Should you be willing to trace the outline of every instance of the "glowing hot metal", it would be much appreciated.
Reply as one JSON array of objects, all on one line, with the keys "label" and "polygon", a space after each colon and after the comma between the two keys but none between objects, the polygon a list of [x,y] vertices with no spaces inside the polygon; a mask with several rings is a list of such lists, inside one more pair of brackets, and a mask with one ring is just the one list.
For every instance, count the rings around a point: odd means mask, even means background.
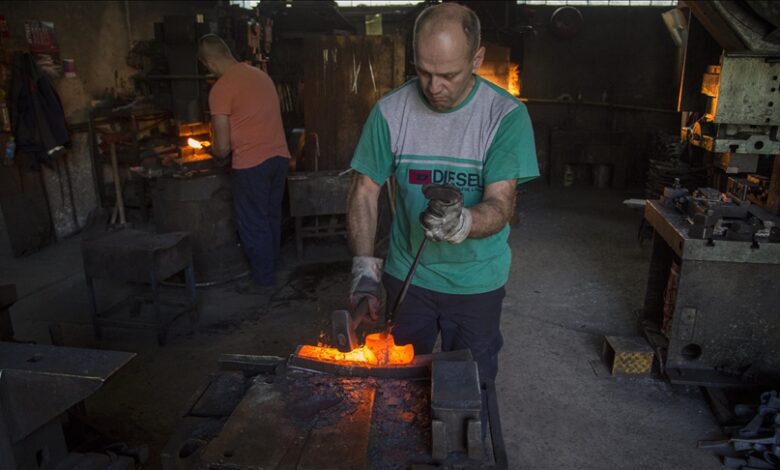
[{"label": "glowing hot metal", "polygon": [[363,365],[367,367],[410,364],[414,358],[414,349],[412,345],[406,345],[400,346],[396,345],[392,336],[379,333],[367,335],[365,345],[348,352],[342,352],[335,348],[320,346],[302,345],[297,353],[298,356],[325,362],[336,363],[349,363]]}]

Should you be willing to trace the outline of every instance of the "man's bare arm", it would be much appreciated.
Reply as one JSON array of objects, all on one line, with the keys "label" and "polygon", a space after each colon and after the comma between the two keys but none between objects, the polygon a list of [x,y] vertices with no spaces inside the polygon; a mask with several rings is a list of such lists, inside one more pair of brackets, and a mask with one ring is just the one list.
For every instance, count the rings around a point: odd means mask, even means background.
[{"label": "man's bare arm", "polygon": [[349,243],[354,256],[373,256],[377,224],[378,204],[378,198],[381,187],[368,177],[359,173],[354,174],[347,201],[347,219]]},{"label": "man's bare arm", "polygon": [[212,155],[223,160],[230,156],[231,150],[230,129],[229,116],[222,114],[217,114],[212,116],[212,125],[214,136],[214,140],[212,148]]},{"label": "man's bare arm", "polygon": [[510,220],[514,209],[516,193],[516,179],[496,182],[489,185],[485,188],[482,201],[469,209],[472,219],[471,229],[468,236],[470,238],[484,238],[499,232]]}]

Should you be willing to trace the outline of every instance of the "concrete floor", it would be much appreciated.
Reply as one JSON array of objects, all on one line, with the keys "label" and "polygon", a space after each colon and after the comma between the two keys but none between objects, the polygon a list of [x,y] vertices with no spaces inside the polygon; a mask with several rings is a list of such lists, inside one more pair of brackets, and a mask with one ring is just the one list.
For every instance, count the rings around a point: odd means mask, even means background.
[{"label": "concrete floor", "polygon": [[[551,189],[538,182],[523,188],[518,209],[521,222],[513,227],[510,239],[514,257],[503,313],[504,346],[497,385],[503,430],[511,468],[544,469],[578,468],[589,469],[722,469],[717,458],[696,448],[696,441],[721,435],[698,388],[673,386],[659,378],[619,379],[611,377],[599,357],[603,335],[636,335],[636,310],[642,306],[650,246],[639,248],[635,237],[642,213],[622,207],[621,200],[637,195],[621,191],[580,188]],[[138,352],[138,356],[87,402],[87,409],[96,426],[131,445],[149,444],[152,456],[147,468],[159,468],[158,455],[195,390],[216,368],[220,353],[289,355],[298,344],[313,344],[329,326],[330,311],[343,307],[348,281],[349,256],[343,241],[307,243],[306,264],[297,263],[291,242],[285,245],[284,285],[270,298],[237,295],[232,284],[202,290],[202,322],[196,333],[188,333],[184,320],[177,325],[166,347],[159,347],[152,332],[111,329],[99,343],[92,338],[77,238],[61,242],[24,259],[12,259],[5,231],[0,232],[0,283],[17,283],[20,299],[11,311],[18,339],[49,343],[48,325],[60,324],[67,345]],[[101,303],[112,304],[129,292],[126,285],[104,281],[98,283]]]}]

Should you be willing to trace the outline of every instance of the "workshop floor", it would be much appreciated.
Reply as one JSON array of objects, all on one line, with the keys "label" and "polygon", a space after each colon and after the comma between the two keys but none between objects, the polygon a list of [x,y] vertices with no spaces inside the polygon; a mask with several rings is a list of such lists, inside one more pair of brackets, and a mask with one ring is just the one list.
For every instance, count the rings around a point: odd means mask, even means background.
[{"label": "workshop floor", "polygon": [[[524,188],[518,208],[520,222],[514,226],[510,238],[514,259],[503,312],[504,345],[497,384],[501,419],[511,468],[534,469],[582,468],[587,469],[720,469],[718,458],[696,448],[697,440],[718,437],[718,428],[698,388],[672,386],[659,378],[621,379],[612,378],[599,358],[603,335],[636,335],[636,310],[642,306],[650,246],[639,247],[636,235],[642,212],[623,207],[622,199],[638,195],[622,191],[581,188],[551,189],[538,182]],[[152,455],[146,468],[159,468],[159,453],[194,392],[216,368],[221,353],[288,356],[298,344],[313,344],[329,325],[330,311],[343,306],[348,279],[349,257],[344,241],[308,242],[305,265],[297,262],[292,243],[286,243],[283,285],[271,298],[238,295],[231,284],[202,290],[202,322],[196,333],[188,333],[183,321],[176,327],[166,347],[158,347],[154,333],[116,329],[108,330],[102,342],[92,339],[77,236],[22,259],[12,258],[4,225],[0,223],[0,284],[16,283],[20,299],[11,310],[18,340],[50,343],[49,324],[58,324],[65,345],[138,352],[138,356],[87,402],[87,410],[96,427],[131,445],[149,444]],[[101,304],[108,306],[128,294],[127,286],[102,280],[97,285]]]}]

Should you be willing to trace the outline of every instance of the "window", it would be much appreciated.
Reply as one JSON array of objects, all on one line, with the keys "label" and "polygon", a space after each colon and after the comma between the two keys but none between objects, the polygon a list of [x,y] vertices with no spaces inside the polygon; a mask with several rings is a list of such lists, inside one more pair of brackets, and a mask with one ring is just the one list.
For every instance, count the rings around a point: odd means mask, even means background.
[{"label": "window", "polygon": [[421,2],[420,1],[396,0],[335,0],[339,7],[354,7],[362,5],[365,6],[398,6],[415,5]]},{"label": "window", "polygon": [[238,5],[243,8],[248,9],[253,9],[259,2],[259,0],[230,0],[230,4],[233,5]]},{"label": "window", "polygon": [[563,6],[567,5],[576,6],[642,6],[665,7],[673,7],[678,4],[678,0],[517,0],[517,4],[548,6]]},{"label": "window", "polygon": [[[362,5],[365,6],[409,6],[419,4],[420,0],[415,1],[403,0],[336,0],[337,5],[340,7],[354,7]],[[261,1],[259,0],[230,0],[230,4],[238,5],[243,8],[252,9]]]}]

